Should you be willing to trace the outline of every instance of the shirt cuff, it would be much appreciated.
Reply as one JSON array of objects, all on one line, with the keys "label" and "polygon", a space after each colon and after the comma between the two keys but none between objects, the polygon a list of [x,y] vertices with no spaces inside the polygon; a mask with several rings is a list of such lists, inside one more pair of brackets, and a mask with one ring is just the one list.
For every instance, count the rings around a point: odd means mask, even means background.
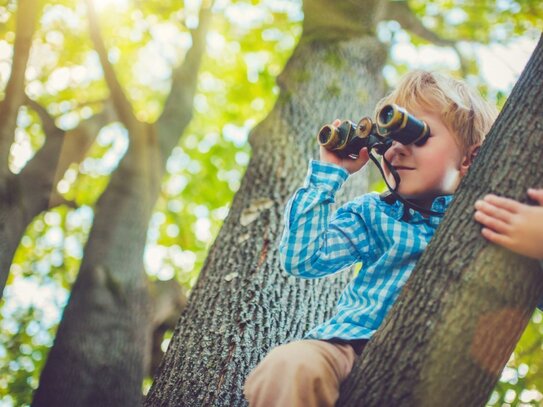
[{"label": "shirt cuff", "polygon": [[313,186],[325,191],[335,192],[340,188],[349,176],[349,172],[342,167],[335,164],[315,160],[311,160],[309,164],[308,173],[305,181],[306,186]]}]

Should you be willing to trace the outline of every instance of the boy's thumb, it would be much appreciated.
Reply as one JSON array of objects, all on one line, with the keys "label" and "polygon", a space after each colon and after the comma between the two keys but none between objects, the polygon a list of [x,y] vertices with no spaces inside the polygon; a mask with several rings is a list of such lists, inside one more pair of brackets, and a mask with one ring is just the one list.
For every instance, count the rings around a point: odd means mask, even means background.
[{"label": "boy's thumb", "polygon": [[543,205],[543,189],[535,189],[532,188],[528,189],[528,194],[530,197],[531,198],[535,200],[541,205]]},{"label": "boy's thumb", "polygon": [[359,152],[359,156],[362,162],[363,160],[364,164],[366,162],[369,160],[369,153],[367,147],[363,147]]}]

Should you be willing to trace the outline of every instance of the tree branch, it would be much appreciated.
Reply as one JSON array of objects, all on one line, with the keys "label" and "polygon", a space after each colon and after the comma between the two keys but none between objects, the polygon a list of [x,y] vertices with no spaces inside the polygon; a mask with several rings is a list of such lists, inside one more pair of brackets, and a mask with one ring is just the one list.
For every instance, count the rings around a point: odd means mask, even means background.
[{"label": "tree branch", "polygon": [[0,105],[0,176],[4,176],[8,171],[8,160],[10,148],[13,141],[18,111],[24,100],[24,86],[25,74],[31,48],[33,35],[35,31],[36,24],[41,8],[35,4],[35,0],[19,0],[16,19],[16,32],[11,71],[6,87],[5,94],[5,98]]},{"label": "tree branch", "polygon": [[90,35],[100,59],[104,74],[105,79],[111,93],[114,106],[120,120],[130,132],[138,122],[133,112],[132,106],[126,96],[110,62],[109,62],[106,48],[101,35],[96,12],[93,5],[92,0],[86,0],[87,7],[88,11]]},{"label": "tree branch", "polygon": [[22,196],[23,204],[26,209],[28,218],[32,218],[44,210],[63,204],[74,206],[74,204],[67,201],[57,192],[55,187],[63,176],[70,164],[81,162],[95,139],[100,129],[115,119],[111,105],[105,107],[103,111],[83,121],[74,129],[65,131],[57,127],[54,120],[44,107],[27,97],[25,103],[37,113],[41,120],[46,139],[43,145],[19,175],[23,192]]},{"label": "tree branch", "polygon": [[[209,4],[202,4],[199,15],[199,25],[195,30],[191,30],[192,40],[192,46],[187,53],[185,59],[181,65],[175,69],[172,75],[172,83],[170,92],[166,100],[163,111],[157,122],[159,134],[161,138],[161,148],[163,157],[168,157],[171,149],[178,141],[178,137],[180,133],[188,124],[192,118],[193,106],[193,101],[197,85],[197,79],[201,62],[206,46],[206,37],[210,20],[212,15],[211,10],[213,2],[206,2]],[[165,131],[161,131],[164,127]]]},{"label": "tree branch", "polygon": [[21,197],[25,211],[25,216],[28,222],[35,216],[44,210],[48,208],[50,196],[53,189],[53,181],[57,166],[60,152],[65,135],[65,131],[57,127],[53,119],[42,105],[26,97],[25,103],[37,113],[42,122],[42,127],[46,135],[45,141],[41,148],[27,164],[18,176],[20,180],[21,189],[22,193]]},{"label": "tree branch", "polygon": [[65,132],[57,127],[54,120],[50,115],[45,108],[35,101],[29,98],[25,95],[24,103],[35,111],[38,115],[42,123],[43,129],[46,134],[47,138],[51,138],[57,135],[64,135]]},{"label": "tree branch", "polygon": [[456,41],[443,38],[425,26],[421,21],[413,12],[405,0],[388,0],[381,10],[381,14],[377,17],[379,21],[388,20],[395,20],[406,30],[435,45],[445,47],[450,47],[454,50],[458,57],[462,73],[467,75],[467,63],[457,46],[457,39]]},{"label": "tree branch", "polygon": [[98,134],[103,127],[118,120],[113,104],[109,99],[104,105],[102,111],[80,122],[78,126],[73,129],[67,131],[64,140],[58,161],[58,167],[53,184],[56,185],[63,176],[68,167],[73,163],[78,163],[82,162],[86,155],[88,150],[94,142]]},{"label": "tree branch", "polygon": [[433,44],[440,46],[453,46],[457,43],[452,40],[444,39],[431,30],[424,26],[421,21],[413,12],[405,0],[388,0],[382,10],[382,14],[378,16],[378,20],[395,20],[406,30]]}]

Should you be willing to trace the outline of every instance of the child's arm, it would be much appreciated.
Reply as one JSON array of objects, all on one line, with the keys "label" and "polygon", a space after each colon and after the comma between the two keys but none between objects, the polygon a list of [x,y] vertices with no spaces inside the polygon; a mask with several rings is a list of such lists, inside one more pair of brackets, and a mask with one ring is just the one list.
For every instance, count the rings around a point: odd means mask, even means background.
[{"label": "child's arm", "polygon": [[356,160],[349,159],[341,160],[330,152],[321,150],[321,161],[311,161],[309,171],[304,186],[297,191],[287,204],[285,216],[285,227],[279,248],[282,266],[290,274],[307,278],[315,278],[334,273],[360,260],[367,244],[367,232],[364,220],[353,209],[356,205],[352,202],[341,207],[330,220],[330,207],[334,200],[335,195],[349,174],[361,168],[369,159],[365,150]]},{"label": "child's arm", "polygon": [[485,196],[483,200],[478,200],[475,204],[476,211],[474,216],[475,220],[484,226],[481,233],[488,240],[520,254],[539,260],[543,260],[543,189],[529,189],[527,194],[541,205],[533,206],[522,204],[512,199],[490,195]]},{"label": "child's arm", "polygon": [[[514,200],[493,195],[489,195],[475,203],[476,212],[475,219],[483,225],[482,235],[490,241],[523,255],[540,260],[543,269],[543,189],[529,189],[527,194],[541,206],[531,206],[520,203]],[[541,310],[543,310],[543,297],[537,306]]]}]

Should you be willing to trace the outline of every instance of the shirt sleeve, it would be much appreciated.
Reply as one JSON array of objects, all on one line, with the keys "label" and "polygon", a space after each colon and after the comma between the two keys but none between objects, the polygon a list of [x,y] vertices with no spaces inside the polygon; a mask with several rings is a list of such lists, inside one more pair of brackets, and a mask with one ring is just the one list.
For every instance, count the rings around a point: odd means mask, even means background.
[{"label": "shirt sleeve", "polygon": [[292,275],[305,278],[316,278],[335,273],[363,259],[360,250],[367,242],[367,229],[362,217],[353,210],[353,204],[349,203],[338,209],[334,215],[330,218],[330,207],[334,200],[334,195],[348,177],[348,172],[341,167],[331,164],[315,161],[311,161],[304,186],[297,190],[287,205],[285,213],[285,227],[279,248],[281,263],[286,272]]}]

